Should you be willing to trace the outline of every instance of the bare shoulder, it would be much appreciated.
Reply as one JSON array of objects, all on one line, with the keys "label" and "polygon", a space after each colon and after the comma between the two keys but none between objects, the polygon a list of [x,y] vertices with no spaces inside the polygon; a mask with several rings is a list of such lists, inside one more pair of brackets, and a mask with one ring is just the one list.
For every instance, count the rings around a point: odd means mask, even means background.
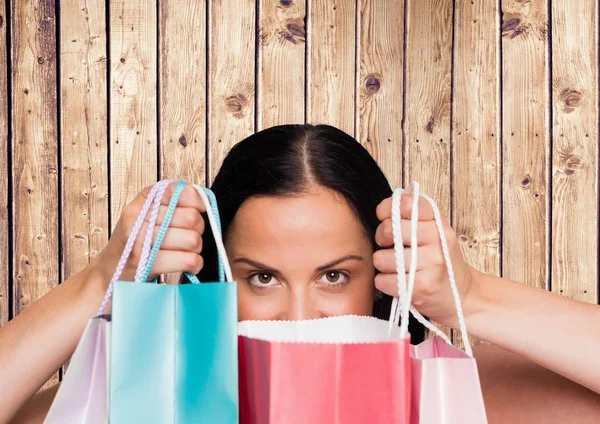
[{"label": "bare shoulder", "polygon": [[11,423],[14,424],[32,424],[43,423],[44,420],[49,410],[60,384],[54,386],[40,392],[33,396],[19,411]]},{"label": "bare shoulder", "polygon": [[474,348],[474,352],[478,365],[484,398],[490,424],[503,423],[524,423],[541,422],[550,424],[567,422],[571,424],[596,423],[600,422],[600,395],[593,392],[516,354],[496,346],[481,345]]}]

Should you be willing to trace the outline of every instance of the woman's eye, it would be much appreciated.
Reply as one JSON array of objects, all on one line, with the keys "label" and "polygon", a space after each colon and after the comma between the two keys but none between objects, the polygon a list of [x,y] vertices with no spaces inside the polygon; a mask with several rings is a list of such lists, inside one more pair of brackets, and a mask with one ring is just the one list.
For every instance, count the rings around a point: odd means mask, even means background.
[{"label": "woman's eye", "polygon": [[257,287],[262,288],[269,287],[273,286],[277,284],[277,280],[270,274],[266,273],[257,273],[250,277],[251,284]]},{"label": "woman's eye", "polygon": [[327,285],[336,285],[343,284],[347,282],[348,278],[346,274],[340,271],[328,271],[321,277],[320,282]]}]

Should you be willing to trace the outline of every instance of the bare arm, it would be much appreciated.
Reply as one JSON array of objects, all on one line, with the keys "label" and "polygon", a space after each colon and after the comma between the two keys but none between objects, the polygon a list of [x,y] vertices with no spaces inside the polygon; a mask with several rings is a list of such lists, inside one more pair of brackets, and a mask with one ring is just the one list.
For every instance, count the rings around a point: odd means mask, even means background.
[{"label": "bare arm", "polygon": [[24,405],[11,422],[11,424],[42,424],[48,412],[60,385],[60,383],[35,395]]},{"label": "bare arm", "polygon": [[97,289],[98,284],[90,284],[95,279],[100,278],[87,268],[51,291],[36,303],[0,329],[0,379],[5,387],[11,387],[0,398],[0,422],[7,422],[21,407],[67,360],[71,356],[89,318],[93,316],[101,301],[103,293]]},{"label": "bare arm", "polygon": [[482,274],[475,271],[476,276],[467,297],[469,313],[466,317],[469,333],[475,336],[507,349],[584,386],[595,392],[600,394],[600,306],[576,301],[556,294],[497,277]]},{"label": "bare arm", "polygon": [[50,292],[36,303],[0,329],[0,380],[10,389],[0,399],[0,422],[7,422],[19,408],[63,365],[72,354],[88,319],[94,314],[102,298],[101,290],[93,290],[97,286],[89,282],[98,277],[86,269]]},{"label": "bare arm", "polygon": [[474,352],[478,365],[489,424],[527,424],[531,423],[560,424],[564,423],[575,424],[588,424],[600,422],[600,395],[518,355],[495,346],[475,346]]}]

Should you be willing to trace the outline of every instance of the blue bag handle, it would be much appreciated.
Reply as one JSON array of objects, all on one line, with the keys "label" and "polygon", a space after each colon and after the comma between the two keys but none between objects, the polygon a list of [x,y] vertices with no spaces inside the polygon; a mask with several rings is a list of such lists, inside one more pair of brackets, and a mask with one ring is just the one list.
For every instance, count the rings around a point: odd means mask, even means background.
[{"label": "blue bag handle", "polygon": [[[219,282],[225,282],[226,265],[227,257],[223,255],[224,251],[222,244],[222,240],[220,219],[216,202],[216,198],[210,190],[204,187],[194,185],[203,199],[207,208],[207,212],[219,252],[218,258]],[[184,189],[186,185],[185,181],[179,181],[173,193],[166,213],[147,261],[141,280],[146,282],[171,221],[175,210]],[[186,272],[185,275],[191,283],[196,284],[200,283],[196,275]],[[229,281],[232,281],[231,272],[228,262],[227,264]]]}]

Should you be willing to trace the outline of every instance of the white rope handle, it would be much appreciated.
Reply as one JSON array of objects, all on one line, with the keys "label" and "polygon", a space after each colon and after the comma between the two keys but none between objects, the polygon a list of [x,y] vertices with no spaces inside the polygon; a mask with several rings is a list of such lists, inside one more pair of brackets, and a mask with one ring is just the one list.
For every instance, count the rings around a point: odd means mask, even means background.
[{"label": "white rope handle", "polygon": [[[398,321],[402,318],[400,335],[403,338],[408,336],[408,312],[412,313],[415,319],[450,345],[453,345],[447,335],[424,318],[411,304],[415,281],[417,261],[417,246],[418,204],[420,189],[418,182],[412,182],[411,186],[413,197],[411,220],[411,261],[409,269],[408,284],[405,276],[406,270],[404,258],[404,245],[402,235],[400,210],[401,198],[406,191],[398,188],[393,192],[392,201],[392,222],[396,267],[398,278],[398,291],[401,302],[400,312],[398,315],[398,298],[394,298],[390,314],[390,329],[394,324],[398,326]],[[460,327],[461,335],[465,348],[465,352],[472,357],[472,348],[469,342],[460,296],[458,290],[440,213],[438,207],[430,197],[422,195],[432,207],[446,265]]]},{"label": "white rope handle", "polygon": [[465,352],[470,356],[473,356],[472,348],[469,341],[462,305],[454,273],[444,229],[442,223],[441,215],[437,206],[433,200],[429,196],[423,195],[424,198],[429,202],[433,209],[436,225],[440,238],[444,258],[448,274],[453,297],[457,314],[461,336],[465,348]]},{"label": "white rope handle", "polygon": [[222,260],[227,281],[233,282],[233,278],[231,269],[220,231],[211,207],[211,203],[202,186],[197,185],[193,185],[199,194],[205,206],[210,225],[212,229],[213,235],[219,256]]}]

